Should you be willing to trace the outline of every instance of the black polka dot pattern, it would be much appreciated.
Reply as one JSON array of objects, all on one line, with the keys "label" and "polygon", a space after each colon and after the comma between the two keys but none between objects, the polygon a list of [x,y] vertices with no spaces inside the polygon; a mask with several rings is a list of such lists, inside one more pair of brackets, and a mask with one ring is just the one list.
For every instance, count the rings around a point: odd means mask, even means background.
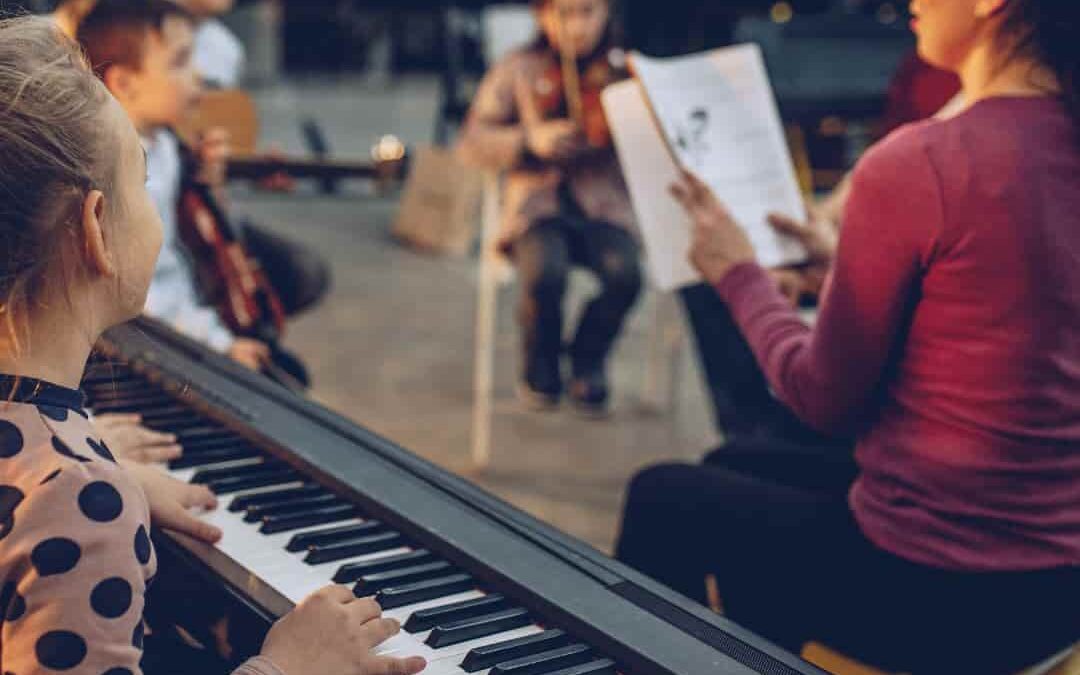
[{"label": "black polka dot pattern", "polygon": [[108,448],[104,441],[98,442],[94,439],[89,437],[86,439],[86,443],[95,454],[107,460],[116,463],[114,456]]},{"label": "black polka dot pattern", "polygon": [[65,443],[57,437],[52,437],[52,445],[57,452],[62,455],[80,462],[88,462],[92,461],[91,459],[76,453]]},{"label": "black polka dot pattern", "polygon": [[12,423],[5,420],[0,420],[0,458],[10,458],[22,451],[24,444],[24,439],[20,430]]},{"label": "black polka dot pattern", "polygon": [[77,634],[67,631],[51,631],[41,636],[35,646],[36,655],[40,664],[46,668],[57,670],[68,670],[76,667],[85,659],[87,652],[87,646],[85,640]]},{"label": "black polka dot pattern", "polygon": [[118,518],[123,510],[123,503],[120,493],[110,484],[104,481],[95,481],[85,486],[80,492],[78,499],[79,508],[86,517],[97,522],[110,522]]},{"label": "black polka dot pattern", "polygon": [[25,613],[27,608],[25,599],[16,592],[13,596],[9,605],[5,620],[9,622],[14,622],[19,620]]},{"label": "black polka dot pattern", "polygon": [[133,675],[133,672],[129,669],[122,667],[118,667],[107,670],[103,675]]},{"label": "black polka dot pattern", "polygon": [[6,613],[4,609],[9,607],[12,598],[15,594],[16,585],[12,582],[6,582],[0,591],[0,613]]},{"label": "black polka dot pattern", "polygon": [[12,530],[14,526],[14,513],[16,509],[25,497],[22,491],[15,487],[4,485],[0,485],[0,540],[3,540]]},{"label": "black polka dot pattern", "polygon": [[44,404],[38,404],[37,407],[38,411],[44,416],[50,419],[60,422],[66,421],[68,417],[69,411],[67,408],[60,406]]},{"label": "black polka dot pattern", "polygon": [[139,649],[143,649],[145,628],[142,620],[140,619],[135,628],[132,639],[133,646]]},{"label": "black polka dot pattern", "polygon": [[113,619],[123,616],[131,606],[133,593],[131,585],[125,579],[114,577],[100,582],[93,590],[90,597],[91,607],[98,615],[108,619]]},{"label": "black polka dot pattern", "polygon": [[44,485],[49,482],[56,478],[62,471],[62,469],[56,469],[46,476],[40,483],[40,485]]},{"label": "black polka dot pattern", "polygon": [[142,565],[146,565],[151,560],[151,543],[148,534],[144,525],[140,525],[136,533],[134,543],[134,550],[137,561]]},{"label": "black polka dot pattern", "polygon": [[51,576],[66,573],[76,566],[81,556],[82,550],[76,542],[66,538],[51,538],[40,543],[31,551],[31,563],[41,576]]}]

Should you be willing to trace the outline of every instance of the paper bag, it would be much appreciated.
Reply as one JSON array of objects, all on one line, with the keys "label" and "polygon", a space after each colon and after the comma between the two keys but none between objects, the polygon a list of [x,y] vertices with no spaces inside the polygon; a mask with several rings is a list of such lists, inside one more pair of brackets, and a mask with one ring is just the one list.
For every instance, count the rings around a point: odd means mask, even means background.
[{"label": "paper bag", "polygon": [[415,153],[392,233],[399,241],[425,251],[462,256],[467,254],[476,236],[477,215],[483,188],[482,172],[462,164],[451,150],[438,147],[421,147]]}]

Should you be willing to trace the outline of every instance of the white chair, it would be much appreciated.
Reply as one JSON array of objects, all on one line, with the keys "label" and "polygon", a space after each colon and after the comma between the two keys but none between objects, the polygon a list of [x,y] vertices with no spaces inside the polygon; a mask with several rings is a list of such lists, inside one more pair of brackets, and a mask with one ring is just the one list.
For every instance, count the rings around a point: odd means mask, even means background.
[{"label": "white chair", "polygon": [[[479,266],[474,350],[474,388],[472,460],[477,469],[487,468],[491,461],[496,339],[499,288],[512,282],[515,273],[508,260],[500,254],[496,245],[500,218],[500,179],[496,173],[488,173],[485,177],[481,216],[481,245]],[[648,340],[647,353],[641,386],[641,403],[645,411],[675,413],[679,398],[685,337],[680,311],[671,294],[661,294],[653,305]]]}]

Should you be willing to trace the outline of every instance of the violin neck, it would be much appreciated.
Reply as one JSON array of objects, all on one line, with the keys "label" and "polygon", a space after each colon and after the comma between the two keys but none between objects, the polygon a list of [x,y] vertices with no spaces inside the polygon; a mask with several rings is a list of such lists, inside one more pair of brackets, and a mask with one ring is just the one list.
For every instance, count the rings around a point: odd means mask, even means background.
[{"label": "violin neck", "polygon": [[580,125],[584,122],[584,114],[580,77],[577,66],[576,56],[569,46],[564,25],[559,21],[559,47],[563,84],[569,117]]}]

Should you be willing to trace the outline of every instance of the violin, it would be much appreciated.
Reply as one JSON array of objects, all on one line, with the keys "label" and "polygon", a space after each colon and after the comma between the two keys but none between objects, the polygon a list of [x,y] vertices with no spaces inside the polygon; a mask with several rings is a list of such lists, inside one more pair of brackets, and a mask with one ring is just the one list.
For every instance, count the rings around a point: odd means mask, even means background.
[{"label": "violin", "polygon": [[626,78],[625,54],[619,48],[601,49],[593,56],[583,61],[578,60],[564,40],[560,40],[559,59],[539,77],[535,86],[537,105],[545,118],[567,116],[578,124],[589,147],[593,149],[605,149],[611,147],[612,140],[601,98],[602,90],[610,84]]},{"label": "violin", "polygon": [[182,148],[186,165],[179,204],[178,234],[193,260],[200,289],[209,302],[214,306],[225,323],[234,334],[259,338],[270,329],[279,338],[284,328],[285,313],[280,299],[257,262],[247,254],[238,232],[208,185],[195,177],[193,156],[190,149]]},{"label": "violin", "polygon": [[215,196],[211,187],[196,177],[194,153],[182,143],[180,147],[184,162],[184,176],[178,208],[178,234],[193,262],[199,289],[234,335],[256,339],[269,346],[271,361],[263,366],[264,373],[285,386],[298,391],[306,390],[307,375],[299,361],[280,347],[280,340],[284,332],[286,314],[279,296],[257,261],[246,251],[238,231]]}]

